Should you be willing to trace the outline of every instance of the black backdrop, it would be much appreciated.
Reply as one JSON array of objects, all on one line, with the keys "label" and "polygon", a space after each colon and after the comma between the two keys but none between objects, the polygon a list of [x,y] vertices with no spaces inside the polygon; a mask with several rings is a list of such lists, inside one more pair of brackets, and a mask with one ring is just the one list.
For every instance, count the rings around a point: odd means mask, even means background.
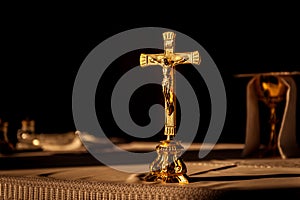
[{"label": "black backdrop", "polygon": [[[84,14],[80,12],[69,12],[63,9],[48,9],[16,10],[12,9],[3,16],[1,54],[1,72],[0,85],[1,89],[0,116],[4,121],[8,121],[10,135],[14,135],[20,126],[21,120],[28,117],[36,120],[36,131],[40,133],[53,133],[71,131],[75,130],[72,113],[72,90],[77,71],[89,52],[104,40],[115,34],[134,28],[151,26],[169,28],[183,33],[191,37],[204,47],[216,64],[223,78],[227,96],[227,115],[220,141],[231,142],[243,142],[244,138],[246,107],[245,109],[246,98],[245,93],[247,78],[240,79],[234,77],[235,74],[275,71],[291,71],[300,70],[299,49],[300,43],[298,25],[299,16],[292,7],[286,9],[287,13],[283,15],[275,10],[267,13],[263,11],[249,11],[241,10],[236,13],[221,12],[213,17],[211,13],[191,16],[177,13],[176,17],[163,18],[141,17],[141,22],[137,22],[137,17],[128,20],[125,15],[118,15],[117,19],[108,22],[111,16],[100,16],[98,12]],[[110,128],[116,131],[114,136],[119,136],[114,124]],[[208,122],[204,119],[203,132]]]}]

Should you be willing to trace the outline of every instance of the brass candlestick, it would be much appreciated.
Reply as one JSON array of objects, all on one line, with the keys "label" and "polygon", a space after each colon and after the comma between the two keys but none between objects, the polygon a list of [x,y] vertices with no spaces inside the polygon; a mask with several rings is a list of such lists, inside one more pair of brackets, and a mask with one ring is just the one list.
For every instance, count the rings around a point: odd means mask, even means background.
[{"label": "brass candlestick", "polygon": [[174,53],[175,39],[176,34],[173,32],[163,32],[164,46],[164,54],[140,54],[140,66],[144,67],[152,65],[161,65],[163,73],[162,90],[164,95],[165,105],[165,124],[164,133],[167,137],[166,140],[161,141],[159,145],[156,146],[157,158],[150,164],[150,172],[145,178],[146,181],[161,181],[167,183],[189,183],[187,174],[187,168],[182,159],[181,156],[183,149],[184,149],[180,142],[175,140],[174,138],[176,134],[176,108],[175,85],[175,66],[179,64],[200,64],[201,59],[198,51],[183,53]]}]

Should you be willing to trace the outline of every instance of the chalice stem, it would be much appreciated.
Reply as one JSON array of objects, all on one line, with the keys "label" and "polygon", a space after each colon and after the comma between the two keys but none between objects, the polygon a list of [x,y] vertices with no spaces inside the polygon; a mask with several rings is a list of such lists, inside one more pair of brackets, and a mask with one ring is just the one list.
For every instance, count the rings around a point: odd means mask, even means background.
[{"label": "chalice stem", "polygon": [[277,140],[276,125],[278,121],[277,120],[276,113],[276,109],[275,107],[271,107],[271,111],[270,115],[271,114],[270,118],[271,128],[269,143],[269,148],[273,150],[274,151],[276,151],[277,147]]}]

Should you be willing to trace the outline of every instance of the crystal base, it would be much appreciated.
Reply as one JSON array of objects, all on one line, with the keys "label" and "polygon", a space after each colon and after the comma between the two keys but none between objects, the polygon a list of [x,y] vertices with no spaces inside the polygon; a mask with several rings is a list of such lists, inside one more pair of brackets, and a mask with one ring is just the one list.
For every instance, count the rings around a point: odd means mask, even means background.
[{"label": "crystal base", "polygon": [[184,148],[178,141],[172,140],[163,140],[160,144],[156,146],[156,151],[158,155],[156,159],[151,163],[150,167],[150,171],[144,178],[145,181],[151,182],[160,181],[166,183],[180,183],[185,184],[189,183],[189,178],[186,174],[187,172],[187,168],[183,161],[181,157],[180,157]]}]

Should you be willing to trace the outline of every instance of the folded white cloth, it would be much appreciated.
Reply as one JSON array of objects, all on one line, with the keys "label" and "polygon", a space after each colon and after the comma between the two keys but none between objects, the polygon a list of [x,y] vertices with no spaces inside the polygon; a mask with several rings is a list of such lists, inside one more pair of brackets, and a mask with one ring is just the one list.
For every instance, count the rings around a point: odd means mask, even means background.
[{"label": "folded white cloth", "polygon": [[[297,142],[296,133],[296,103],[297,89],[296,84],[294,80],[291,76],[278,76],[287,87],[286,97],[286,101],[283,116],[281,122],[280,129],[278,135],[278,147],[280,154],[281,158],[297,157],[300,156],[300,146]],[[247,156],[254,152],[258,150],[260,146],[260,118],[258,99],[256,92],[255,85],[255,80],[260,76],[255,76],[247,83],[247,103],[246,128],[245,145],[242,154],[243,156]]]}]

